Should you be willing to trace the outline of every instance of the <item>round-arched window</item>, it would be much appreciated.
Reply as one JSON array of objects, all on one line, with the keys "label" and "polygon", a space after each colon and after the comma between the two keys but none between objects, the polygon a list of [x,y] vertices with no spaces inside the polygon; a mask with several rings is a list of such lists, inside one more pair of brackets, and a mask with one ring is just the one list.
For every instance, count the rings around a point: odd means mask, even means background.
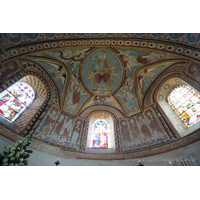
[{"label": "round-arched window", "polygon": [[184,85],[179,85],[179,86],[173,89],[172,90],[169,94],[168,97],[168,103],[187,127],[189,127],[194,124],[200,121],[200,94],[188,86]]},{"label": "round-arched window", "polygon": [[26,83],[24,82],[19,82],[21,81],[17,82],[11,86],[6,90],[1,93],[0,94],[0,115],[6,119],[11,122],[14,122],[26,108],[28,106],[32,103],[35,97],[35,93],[32,87]]},{"label": "round-arched window", "polygon": [[92,148],[108,148],[108,130],[109,132],[108,122],[104,120],[96,120],[93,125],[92,140]]}]

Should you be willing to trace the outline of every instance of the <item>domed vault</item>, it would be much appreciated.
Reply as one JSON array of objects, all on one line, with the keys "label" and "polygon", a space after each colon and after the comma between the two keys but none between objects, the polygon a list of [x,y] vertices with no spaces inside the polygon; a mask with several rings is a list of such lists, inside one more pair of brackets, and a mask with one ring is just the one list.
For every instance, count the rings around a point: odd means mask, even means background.
[{"label": "domed vault", "polygon": [[[46,99],[30,117],[29,124],[25,123],[23,128],[23,112],[14,125],[1,121],[0,128],[0,134],[13,140],[21,137],[23,133],[32,134],[34,138],[32,148],[63,157],[70,157],[100,159],[122,159],[148,156],[176,149],[199,140],[199,122],[192,127],[185,127],[170,106],[167,107],[167,95],[174,87],[183,84],[188,85],[196,91],[200,92],[200,67],[199,34],[85,34],[32,34],[0,34],[1,50],[0,76],[1,92],[22,78],[26,83],[26,76],[36,77],[30,82],[37,92],[37,85],[35,80],[39,80],[44,87],[43,92]],[[90,122],[91,116],[97,116],[94,121],[100,119],[113,119],[108,124],[112,129],[112,150],[102,151],[88,150],[87,142],[91,140],[93,127]],[[168,108],[173,114],[169,115]]]}]

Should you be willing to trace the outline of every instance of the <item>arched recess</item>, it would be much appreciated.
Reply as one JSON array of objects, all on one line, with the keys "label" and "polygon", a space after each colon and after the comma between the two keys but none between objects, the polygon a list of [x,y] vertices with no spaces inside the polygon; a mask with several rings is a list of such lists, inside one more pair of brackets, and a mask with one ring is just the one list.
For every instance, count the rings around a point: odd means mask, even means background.
[{"label": "arched recess", "polygon": [[[28,55],[23,58],[20,58],[26,60],[30,63],[30,62],[35,63],[33,64],[38,66],[40,65],[36,63],[39,61],[39,62],[44,61],[56,64],[62,67],[63,71],[62,69],[62,74],[66,75],[66,83],[64,84],[64,88],[62,92],[63,93],[57,96],[60,96],[59,100],[60,108],[62,109],[64,105],[65,100],[68,86],[69,86],[70,78],[70,71],[66,65],[62,62],[59,60],[54,59],[45,57],[35,56]],[[54,72],[55,74],[60,75],[60,71],[55,69]],[[42,68],[41,65],[40,68]],[[55,80],[54,83],[55,85]],[[59,89],[58,92],[59,94]]]},{"label": "arched recess", "polygon": [[45,83],[45,86],[48,86],[49,91],[51,94],[51,100],[55,105],[59,106],[59,93],[57,88],[55,84],[51,78],[48,74],[48,73],[43,70],[40,66],[31,61],[29,61],[25,59],[20,59],[19,62],[22,67],[23,70],[22,73],[36,73],[39,78]]},{"label": "arched recess", "polygon": [[[188,67],[189,67],[193,64],[192,60],[191,62],[180,62],[175,64],[170,67],[159,76],[153,83],[150,87],[145,96],[144,101],[144,108],[153,105],[154,109],[161,120],[171,139],[173,140],[173,138],[179,139],[185,135],[193,132],[195,128],[194,127],[187,131],[185,131],[185,134],[179,134],[179,133],[172,123],[169,116],[168,117],[160,106],[157,99],[159,95],[158,92],[164,85],[166,83],[167,85],[167,81],[172,78],[177,78],[182,81],[182,83],[187,84],[191,86],[198,91],[200,91],[200,85],[198,81],[193,78],[193,76],[188,73]],[[175,85],[181,84],[181,82],[180,82]],[[181,130],[182,127],[183,126],[179,126]],[[182,125],[182,121],[181,123],[180,125]],[[161,95],[160,98],[162,98]]]},{"label": "arched recess", "polygon": [[[88,153],[115,153],[116,151],[115,144],[114,125],[114,121],[112,116],[105,112],[99,111],[92,114],[89,119],[89,123],[88,130],[86,146],[85,152]],[[95,126],[98,122],[103,123],[103,121],[106,125],[104,126],[107,126],[108,148],[94,148],[92,143],[95,141],[95,137],[94,128],[95,130],[94,124]],[[103,133],[98,133],[100,137]]]},{"label": "arched recess", "polygon": [[18,134],[22,135],[23,133],[28,134],[32,134],[34,131],[36,122],[39,123],[41,117],[46,111],[52,98],[52,94],[50,91],[49,82],[44,79],[41,75],[34,71],[25,71],[25,72],[22,70],[20,71],[14,75],[8,78],[1,84],[0,88],[0,92],[4,91],[5,90],[12,85],[18,81],[22,81],[27,83],[35,90],[36,96],[36,97],[33,102],[19,117],[14,123],[15,127],[14,126],[14,130],[9,126],[5,126],[7,125],[3,124],[2,125]]},{"label": "arched recess", "polygon": [[[148,91],[152,88],[152,85],[154,85],[158,82],[160,77],[164,74],[172,73],[172,70],[178,70],[178,68],[177,64],[181,64],[182,68],[183,68],[182,64],[190,62],[190,60],[182,59],[167,59],[169,60],[159,61],[155,63],[140,67],[135,71],[135,83],[136,87],[135,88],[138,101],[140,109],[143,110],[144,106],[144,100],[147,95],[148,95]],[[143,92],[140,90],[139,89],[140,81],[142,77],[145,79],[149,80],[143,84],[146,85],[150,83],[151,84],[146,93],[144,95]],[[151,69],[151,68],[156,69],[156,68],[159,69],[162,65],[166,65],[166,67],[164,71],[159,75],[156,75],[156,73],[152,73],[151,71],[147,71]],[[143,99],[143,102],[140,101],[140,99]],[[150,80],[154,80],[152,82],[152,84]],[[174,63],[175,61],[175,65]],[[145,71],[146,69],[146,73]],[[141,98],[142,97],[144,98]]]},{"label": "arched recess", "polygon": [[187,64],[189,62],[180,62],[173,64],[165,70],[156,78],[147,91],[143,99],[143,109],[155,103],[153,97],[154,99],[155,91],[156,91],[158,86],[166,77],[167,76],[174,74],[182,74],[184,68]]},{"label": "arched recess", "polygon": [[176,87],[182,85],[188,86],[196,91],[193,87],[181,78],[175,76],[171,78],[169,78],[166,80],[164,82],[160,88],[159,86],[159,88],[156,95],[156,101],[171,123],[180,136],[181,137],[183,137],[189,134],[198,129],[199,129],[200,125],[199,122],[190,127],[187,127],[181,120],[169,104],[168,101],[168,96],[171,91]]},{"label": "arched recess", "polygon": [[28,83],[31,87],[32,86],[36,93],[36,97],[31,105],[26,109],[15,123],[14,123],[19,131],[19,132],[23,132],[24,130],[31,120],[31,119],[39,110],[46,100],[47,98],[47,89],[43,82],[37,77],[32,75],[27,75],[21,79],[20,80],[20,81]]},{"label": "arched recess", "polygon": [[[82,134],[80,146],[79,150],[83,152],[90,153],[114,153],[119,153],[120,151],[120,145],[119,128],[119,124],[118,120],[114,114],[113,115],[113,111],[111,111],[104,109],[100,109],[96,108],[95,110],[91,110],[87,113],[87,117],[85,119]],[[107,149],[101,151],[97,150],[91,150],[88,148],[90,144],[91,140],[87,138],[91,136],[91,132],[93,124],[97,119],[104,119],[108,121],[111,125],[111,131],[113,135],[111,138],[113,140],[111,145],[111,149],[105,150]]]},{"label": "arched recess", "polygon": [[[174,86],[182,83],[190,85],[190,86],[198,91],[200,91],[200,86],[199,82],[192,77],[193,76],[188,73],[188,67],[192,65],[192,61],[188,62],[182,62],[176,63],[171,66],[157,77],[157,78],[150,87],[147,92],[144,98],[143,104],[143,108],[146,108],[152,105],[157,114],[162,122],[169,135],[172,140],[174,140],[174,138],[179,139],[185,135],[186,134],[180,134],[171,122],[170,118],[165,113],[158,102],[157,98],[159,97],[158,91],[163,87],[165,83],[172,78],[177,79],[179,79],[179,84],[177,81],[176,85],[174,82]],[[192,128],[191,126],[191,131],[188,131],[187,134],[191,133],[194,131],[194,127]],[[182,125],[182,122],[180,121],[181,125]],[[178,126],[181,127],[183,127],[182,126]]]}]

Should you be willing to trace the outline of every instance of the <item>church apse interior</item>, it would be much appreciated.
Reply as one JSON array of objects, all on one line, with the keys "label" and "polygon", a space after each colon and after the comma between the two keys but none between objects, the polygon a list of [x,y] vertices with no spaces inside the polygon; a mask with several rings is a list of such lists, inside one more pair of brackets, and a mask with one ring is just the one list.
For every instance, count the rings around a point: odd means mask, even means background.
[{"label": "church apse interior", "polygon": [[[52,165],[44,157],[48,156],[50,160],[60,158],[67,166],[71,162],[75,165],[98,165],[102,163],[106,165],[138,165],[140,159],[152,157],[196,157],[196,162],[155,162],[149,163],[141,161],[144,165],[199,165],[200,159],[200,48],[200,34],[192,33],[64,33],[0,33],[0,150],[14,141],[23,139],[23,134],[33,136],[30,148],[34,151],[32,158],[30,157],[30,165]],[[135,162],[126,162],[132,159],[139,159]]]}]

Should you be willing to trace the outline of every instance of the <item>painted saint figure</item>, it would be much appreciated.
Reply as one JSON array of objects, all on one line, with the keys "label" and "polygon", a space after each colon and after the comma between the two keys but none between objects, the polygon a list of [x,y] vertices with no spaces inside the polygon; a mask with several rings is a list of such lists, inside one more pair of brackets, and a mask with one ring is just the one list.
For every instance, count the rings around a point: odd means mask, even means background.
[{"label": "painted saint figure", "polygon": [[147,120],[151,129],[154,134],[155,138],[164,138],[164,133],[163,135],[162,130],[159,125],[156,119],[153,115],[151,111],[146,111],[145,113],[147,117]]},{"label": "painted saint figure", "polygon": [[92,69],[93,71],[88,74],[88,77],[91,78],[93,77],[93,90],[102,91],[111,90],[111,82],[112,78],[114,80],[111,76],[112,72],[113,72],[113,68],[109,67],[106,60],[106,53],[104,52],[100,52],[99,55],[99,59],[96,63],[94,56],[93,58],[94,64]]},{"label": "painted saint figure", "polygon": [[41,126],[39,130],[40,134],[37,136],[41,135],[44,138],[46,138],[49,134],[51,130],[52,129],[57,117],[57,107],[55,111],[55,109],[51,109],[50,113],[49,113]]},{"label": "painted saint figure", "polygon": [[64,118],[64,115],[60,115],[58,121],[57,119],[56,123],[53,128],[50,135],[48,136],[50,140],[57,140],[57,138],[62,126],[63,126],[65,116]]},{"label": "painted saint figure", "polygon": [[139,73],[138,80],[142,93],[143,95],[145,91],[145,87],[146,88],[154,81],[157,76],[156,73],[152,72],[154,69],[145,69]]},{"label": "painted saint figure", "polygon": [[79,120],[77,120],[75,126],[74,124],[74,129],[73,136],[72,137],[70,147],[71,145],[75,146],[76,143],[79,137],[79,141],[80,139],[81,124],[81,121]]},{"label": "painted saint figure", "polygon": [[140,135],[137,125],[134,119],[130,119],[129,122],[129,124],[131,136],[134,142],[133,143],[137,145],[143,143],[142,140],[141,140],[139,135]]},{"label": "painted saint figure", "polygon": [[127,122],[123,120],[122,122],[121,120],[121,124],[120,122],[121,126],[122,136],[124,141],[124,145],[127,149],[129,147],[131,143],[131,139],[129,133]]},{"label": "painted saint figure", "polygon": [[137,117],[138,121],[140,127],[139,127],[141,132],[144,137],[143,140],[146,142],[151,142],[152,137],[153,137],[150,131],[149,130],[148,126],[146,124],[145,120],[142,115],[140,115]]},{"label": "painted saint figure", "polygon": [[66,105],[66,110],[71,113],[73,113],[79,108],[81,101],[81,97],[84,96],[88,96],[88,94],[80,82],[79,76],[77,73],[76,75],[72,75],[71,78],[70,82],[71,82],[70,86],[70,90],[68,95],[68,99]]},{"label": "painted saint figure", "polygon": [[73,129],[73,120],[69,118],[68,120],[67,118],[67,122],[63,123],[65,124],[63,125],[58,138],[57,140],[60,142],[62,142],[64,146],[64,143],[68,141],[68,140],[71,136]]}]

